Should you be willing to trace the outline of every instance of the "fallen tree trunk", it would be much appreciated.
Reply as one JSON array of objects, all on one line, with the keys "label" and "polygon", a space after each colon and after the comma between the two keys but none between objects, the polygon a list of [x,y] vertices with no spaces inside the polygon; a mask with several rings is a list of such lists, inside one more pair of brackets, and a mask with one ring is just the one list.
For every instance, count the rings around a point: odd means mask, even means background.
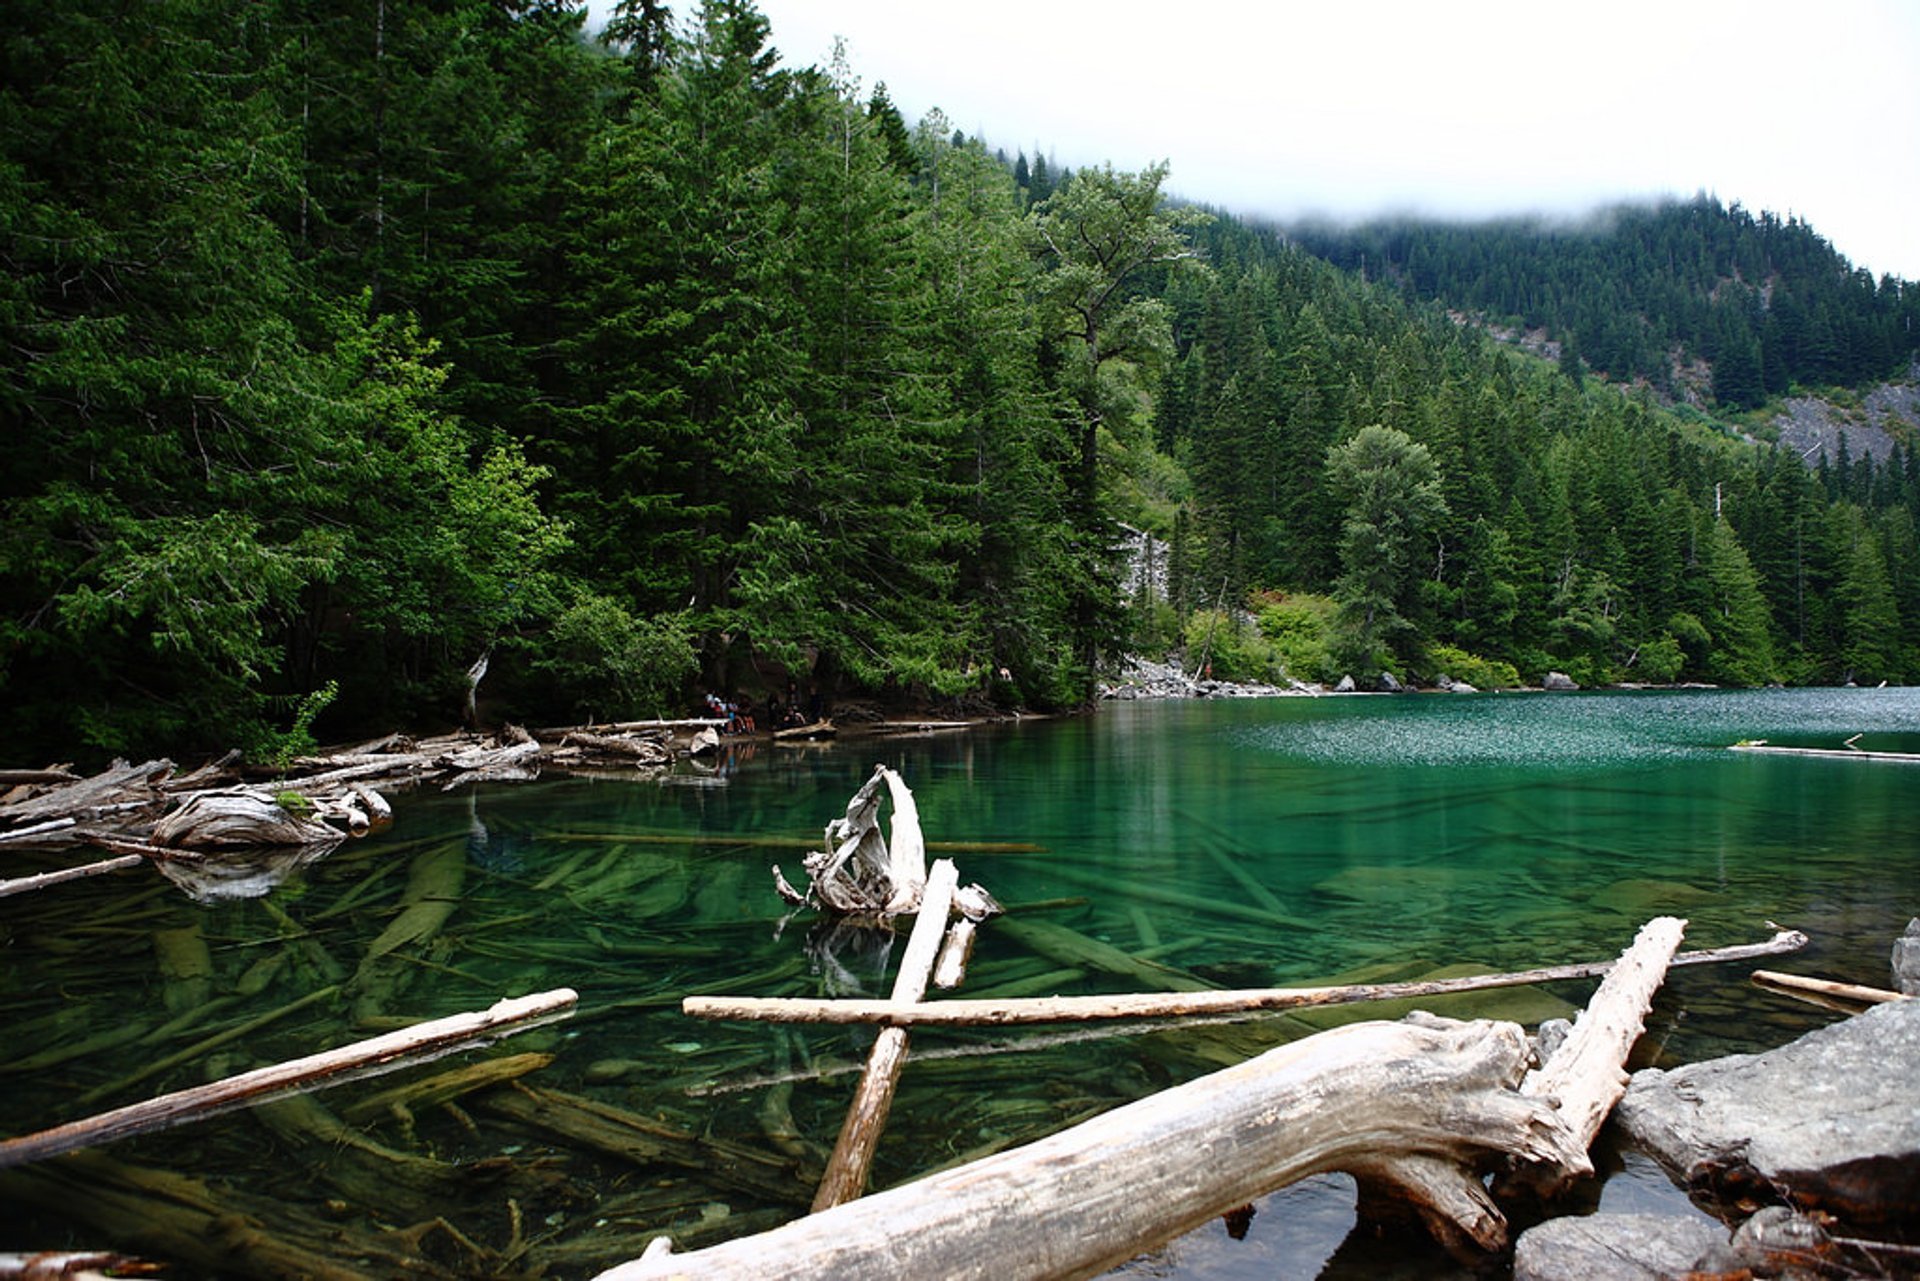
[{"label": "fallen tree trunk", "polygon": [[[881,1028],[812,1205],[817,1212],[861,1196],[906,1056],[909,1034],[900,1027]],[[958,876],[952,860],[937,860],[922,889],[920,906],[892,991],[893,1002],[917,1002],[924,996],[945,932]]]},{"label": "fallen tree trunk", "polygon": [[1647,923],[1603,980],[1588,1007],[1557,1051],[1522,1083],[1522,1094],[1552,1103],[1568,1140],[1560,1156],[1550,1163],[1517,1167],[1513,1178],[1548,1196],[1593,1172],[1587,1149],[1629,1084],[1624,1062],[1643,1029],[1645,1018],[1687,924],[1676,917],[1659,917]]},{"label": "fallen tree trunk", "polygon": [[685,1255],[643,1258],[601,1273],[600,1281],[669,1277],[873,1279],[965,1273],[1004,1280],[1093,1275],[1237,1205],[1316,1172],[1358,1168],[1389,1182],[1491,1250],[1504,1243],[1504,1223],[1472,1173],[1499,1155],[1551,1161],[1557,1152],[1551,1108],[1516,1092],[1529,1057],[1525,1033],[1515,1024],[1426,1021],[1358,1024],[1311,1037],[1107,1113],[1049,1138],[800,1219],[775,1230]]},{"label": "fallen tree trunk", "polygon": [[[988,1000],[947,1000],[923,1003],[844,999],[689,996],[682,1001],[683,1012],[695,1018],[851,1024],[877,1021],[902,1026],[1005,1026],[1112,1019],[1233,1016],[1310,1007],[1432,996],[1600,976],[1615,968],[1617,959],[1494,974],[1410,982],[1302,988],[1251,989]],[[1795,951],[1807,944],[1807,936],[1797,931],[1781,931],[1767,942],[1680,953],[1671,957],[1670,966],[1727,962]]]},{"label": "fallen tree trunk", "polygon": [[26,1136],[0,1142],[0,1169],[15,1166],[217,1115],[299,1093],[426,1062],[565,1015],[578,1000],[573,990],[565,988],[521,998],[503,1000],[486,1010],[448,1017],[346,1046],[165,1095]]},{"label": "fallen tree trunk", "polygon": [[0,897],[35,891],[52,885],[138,866],[147,862],[144,854],[126,854],[112,858],[39,874],[0,881]]},{"label": "fallen tree trunk", "polygon": [[884,1278],[952,1273],[961,1260],[967,1274],[1001,1280],[1090,1276],[1310,1173],[1351,1172],[1368,1196],[1409,1208],[1456,1255],[1504,1250],[1507,1223],[1482,1177],[1499,1163],[1550,1185],[1592,1172],[1586,1146],[1624,1083],[1623,1063],[1685,923],[1661,917],[1645,926],[1600,988],[1560,1052],[1522,1089],[1532,1051],[1519,1024],[1481,1020],[1468,1024],[1417,1013],[1398,1023],[1368,1022],[1323,1032],[1115,1110],[1022,1148],[1000,1153],[760,1234],[679,1257],[656,1250],[602,1274],[598,1281],[628,1281],[671,1276]]},{"label": "fallen tree trunk", "polygon": [[1757,969],[1751,976],[1753,981],[1763,987],[1782,989],[1789,994],[1808,993],[1868,1005],[1911,999],[1900,992],[1843,982]]}]

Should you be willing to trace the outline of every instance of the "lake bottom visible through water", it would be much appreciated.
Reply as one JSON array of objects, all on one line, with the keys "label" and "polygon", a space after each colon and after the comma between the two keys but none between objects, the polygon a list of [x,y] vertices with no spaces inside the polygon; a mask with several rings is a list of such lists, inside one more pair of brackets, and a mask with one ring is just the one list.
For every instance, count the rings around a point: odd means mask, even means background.
[{"label": "lake bottom visible through water", "polygon": [[[570,778],[398,796],[392,831],[345,847],[262,898],[198,905],[152,875],[99,878],[1,902],[0,1021],[15,1048],[0,1057],[0,1128],[15,1134],[398,1026],[564,985],[581,993],[575,1019],[436,1066],[117,1145],[57,1184],[38,1171],[0,1172],[0,1207],[40,1245],[159,1242],[193,1274],[271,1275],[258,1242],[209,1243],[165,1236],[161,1208],[200,1196],[320,1252],[406,1243],[442,1275],[588,1277],[669,1230],[688,1244],[724,1239],[802,1214],[871,1035],[857,1030],[692,1021],[678,1012],[684,994],[871,995],[888,991],[899,943],[829,944],[810,915],[790,916],[771,891],[770,863],[798,880],[802,855],[878,761],[907,778],[929,841],[1013,910],[983,930],[962,996],[1129,991],[1137,981],[1047,954],[1045,937],[1089,939],[1219,987],[1371,982],[1612,958],[1654,914],[1685,916],[1688,949],[1764,940],[1774,920],[1812,935],[1810,948],[1771,967],[1882,986],[1889,943],[1916,912],[1919,766],[1730,753],[1736,741],[1920,751],[1920,695],[1904,690],[1787,691],[1309,698],[1103,706],[1094,716],[821,748],[735,743],[720,765],[678,769],[667,778]],[[1032,1139],[1320,1028],[1403,1010],[1357,1006],[1243,1023],[1081,1039],[1058,1033],[919,1032],[876,1162],[876,1186]],[[1455,1267],[1427,1241],[1356,1225],[1351,1180],[1327,1174],[1260,1200],[1238,1239],[1217,1219],[1122,1269],[1123,1274],[1188,1278],[1448,1276]],[[1742,966],[1674,970],[1655,1005],[1636,1062],[1667,1064],[1774,1047],[1837,1016],[1753,989]],[[1643,1155],[1602,1151],[1603,1177],[1575,1194],[1575,1207],[1697,1214]],[[1538,1022],[1584,1004],[1590,980],[1421,1002],[1447,1016]],[[411,1110],[382,1104],[382,1090],[474,1061],[523,1055],[518,1083]],[[643,1153],[587,1132],[596,1107],[680,1134]],[[130,1169],[167,1172],[166,1191],[128,1195]]]}]

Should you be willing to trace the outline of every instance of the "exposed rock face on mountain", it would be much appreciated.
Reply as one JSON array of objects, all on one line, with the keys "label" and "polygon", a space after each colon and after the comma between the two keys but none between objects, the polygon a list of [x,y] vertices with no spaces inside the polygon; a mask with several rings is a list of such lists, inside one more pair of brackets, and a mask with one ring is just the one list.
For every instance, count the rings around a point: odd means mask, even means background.
[{"label": "exposed rock face on mountain", "polygon": [[1856,459],[1870,454],[1877,462],[1885,462],[1897,436],[1911,442],[1920,440],[1920,364],[1915,364],[1907,381],[1882,384],[1866,395],[1857,409],[1845,409],[1812,397],[1789,398],[1783,411],[1774,418],[1782,447],[1793,449],[1810,465],[1816,465],[1823,449],[1829,460],[1837,460],[1841,434],[1845,434],[1850,456]]}]

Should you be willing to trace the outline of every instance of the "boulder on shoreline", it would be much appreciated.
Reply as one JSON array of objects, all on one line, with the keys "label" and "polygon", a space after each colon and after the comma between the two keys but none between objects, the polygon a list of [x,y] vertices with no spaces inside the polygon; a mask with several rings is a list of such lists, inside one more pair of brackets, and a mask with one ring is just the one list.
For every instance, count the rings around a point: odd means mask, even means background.
[{"label": "boulder on shoreline", "polygon": [[1101,685],[1100,697],[1112,700],[1270,697],[1321,693],[1317,687],[1290,681],[1286,687],[1257,683],[1242,683],[1190,677],[1177,665],[1153,662],[1135,657],[1128,660],[1118,680]]},{"label": "boulder on shoreline", "polygon": [[1920,1074],[1920,1001],[1891,1001],[1762,1054],[1729,1056],[1667,1071],[1650,1068],[1634,1074],[1613,1120],[1696,1197],[1726,1208],[1782,1201],[1828,1214],[1861,1229],[1920,1227]]}]

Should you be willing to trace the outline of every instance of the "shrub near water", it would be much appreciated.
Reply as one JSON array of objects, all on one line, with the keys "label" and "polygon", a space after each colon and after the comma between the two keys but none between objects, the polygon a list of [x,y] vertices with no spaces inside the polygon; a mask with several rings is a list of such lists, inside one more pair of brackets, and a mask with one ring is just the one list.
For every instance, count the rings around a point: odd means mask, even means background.
[{"label": "shrub near water", "polygon": [[1510,663],[1482,658],[1450,645],[1436,644],[1428,648],[1428,667],[1434,678],[1445,675],[1457,682],[1463,682],[1481,690],[1520,688],[1523,683],[1516,668]]},{"label": "shrub near water", "polygon": [[1255,602],[1260,631],[1267,640],[1286,675],[1302,681],[1331,681],[1339,679],[1330,652],[1330,638],[1336,606],[1330,597],[1306,593],[1269,593],[1258,597]]},{"label": "shrub near water", "polygon": [[1186,665],[1190,670],[1211,668],[1212,678],[1226,681],[1270,683],[1280,678],[1280,660],[1271,643],[1238,612],[1203,609],[1190,614],[1183,632]]}]

